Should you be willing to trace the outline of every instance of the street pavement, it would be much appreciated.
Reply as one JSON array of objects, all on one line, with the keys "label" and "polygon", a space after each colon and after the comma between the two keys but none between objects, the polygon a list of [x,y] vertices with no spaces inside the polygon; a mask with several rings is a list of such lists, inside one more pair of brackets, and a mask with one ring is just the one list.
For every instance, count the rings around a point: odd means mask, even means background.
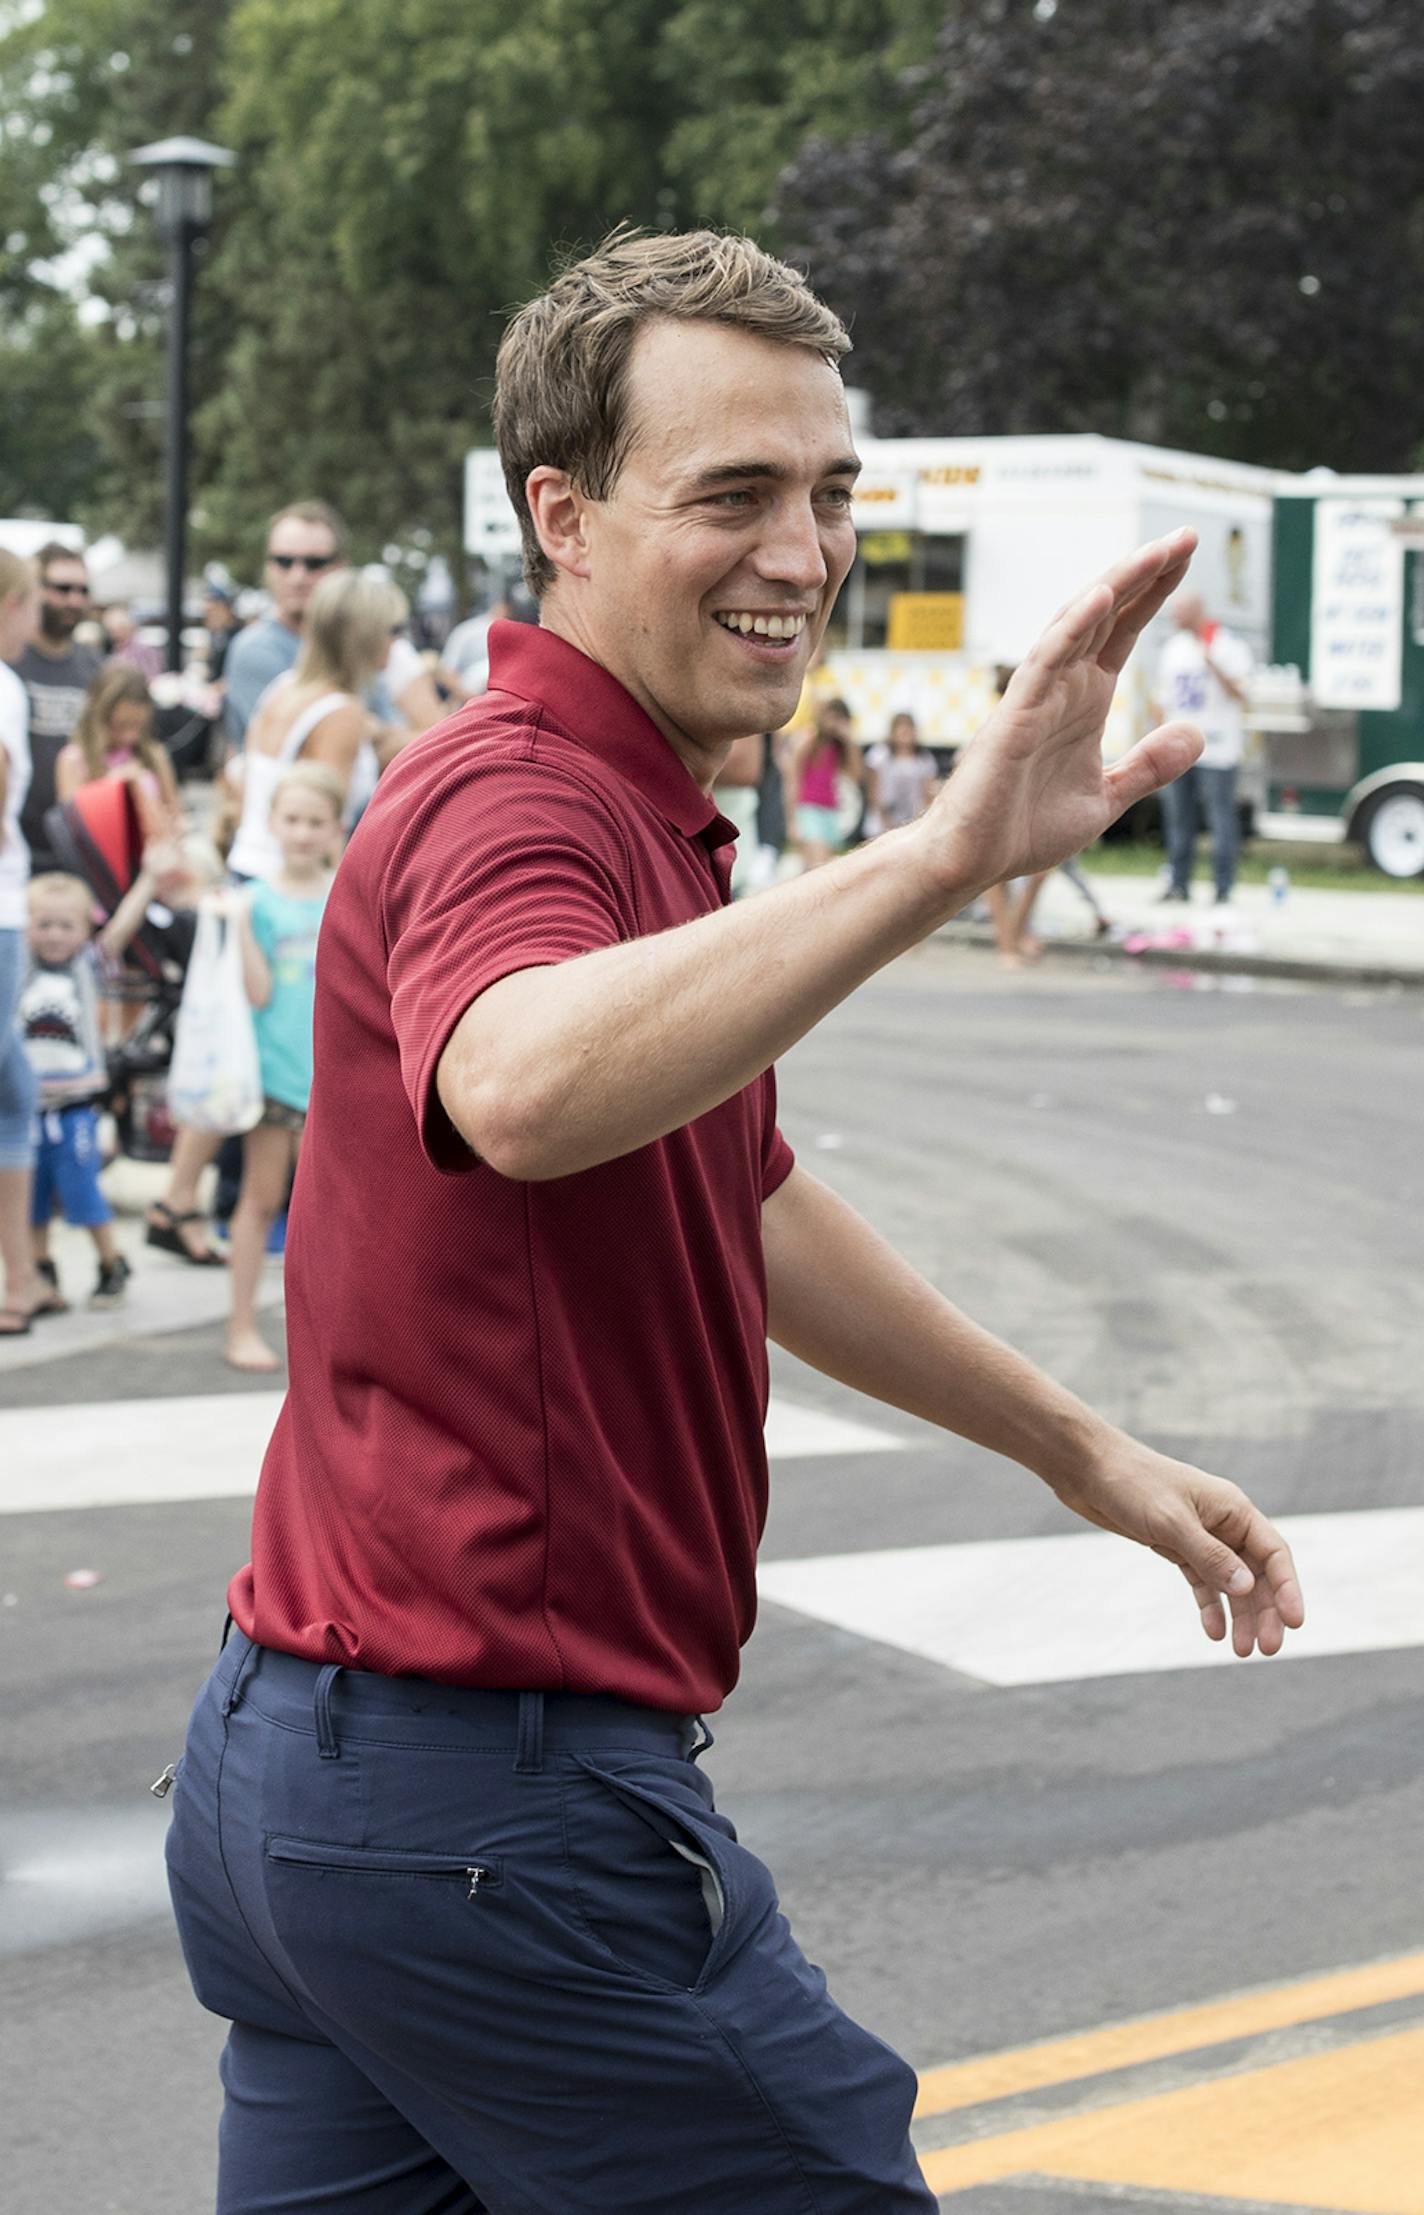
[{"label": "street pavement", "polygon": [[[917,2134],[929,2179],[954,2215],[1256,2214],[1424,2215],[1424,1992],[1418,1842],[1423,1815],[1424,1293],[1418,1269],[1420,997],[1409,991],[1218,977],[1187,993],[1161,973],[1067,961],[1005,976],[981,948],[934,943],[865,988],[782,1064],[782,1122],[799,1154],[954,1298],[1154,1445],[1239,1477],[1293,1534],[1309,1583],[1311,1624],[1286,1658],[1235,1664],[1199,1640],[1189,1594],[1168,1566],[1078,1526],[1032,1478],[776,1357],[762,1618],[709,1760],[721,1802],[776,1870],[793,1924],[847,2006],[908,2054],[923,2080]],[[121,1316],[63,1318],[0,1352],[0,1659],[7,1713],[0,1806],[0,1957],[4,1962],[0,2202],[14,2215],[193,2215],[210,2203],[219,2037],[187,1993],[161,1896],[162,1807],[145,1788],[180,1748],[185,1711],[219,1636],[225,1578],[242,1560],[257,1451],[276,1405],[271,1381],[239,1378],[221,1363],[221,1281],[144,1251],[126,1220],[139,1271]],[[280,1327],[277,1265],[270,1267],[268,1324]],[[65,1248],[76,1290],[88,1263]]]}]

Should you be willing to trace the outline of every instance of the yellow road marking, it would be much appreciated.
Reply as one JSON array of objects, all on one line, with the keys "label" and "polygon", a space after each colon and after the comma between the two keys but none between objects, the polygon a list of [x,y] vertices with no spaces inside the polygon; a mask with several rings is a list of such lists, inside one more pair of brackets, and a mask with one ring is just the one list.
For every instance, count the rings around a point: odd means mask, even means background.
[{"label": "yellow road marking", "polygon": [[921,2077],[916,2117],[940,2115],[983,2102],[1190,2051],[1424,1993],[1424,1952],[1231,1998],[929,2070]]},{"label": "yellow road marking", "polygon": [[931,2189],[941,2194],[1027,2172],[1081,2180],[1356,2211],[1360,2215],[1424,2215],[1424,2029],[1372,2038],[1349,2048],[1265,2067],[1247,2076],[1218,2080],[924,2156],[921,2164]]}]

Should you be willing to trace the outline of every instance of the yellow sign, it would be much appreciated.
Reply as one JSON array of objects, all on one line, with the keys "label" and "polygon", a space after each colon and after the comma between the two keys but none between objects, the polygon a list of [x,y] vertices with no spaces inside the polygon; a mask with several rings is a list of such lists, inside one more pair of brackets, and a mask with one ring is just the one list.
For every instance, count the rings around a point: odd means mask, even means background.
[{"label": "yellow sign", "polygon": [[863,561],[870,566],[881,566],[889,564],[909,564],[912,551],[911,534],[906,531],[884,530],[866,533],[860,537],[858,551]]},{"label": "yellow sign", "polygon": [[889,650],[903,652],[936,651],[960,651],[963,641],[964,595],[960,593],[900,593],[892,596],[889,603],[887,646]]}]

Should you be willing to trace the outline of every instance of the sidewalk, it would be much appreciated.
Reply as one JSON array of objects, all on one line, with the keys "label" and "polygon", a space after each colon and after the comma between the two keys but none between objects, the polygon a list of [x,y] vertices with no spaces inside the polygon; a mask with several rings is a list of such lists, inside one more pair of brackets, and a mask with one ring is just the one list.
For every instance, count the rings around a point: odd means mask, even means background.
[{"label": "sidewalk", "polygon": [[[121,1306],[93,1313],[84,1304],[97,1276],[93,1245],[87,1233],[58,1222],[51,1227],[51,1246],[65,1294],[73,1302],[71,1313],[37,1321],[29,1334],[0,1339],[0,1375],[118,1346],[139,1338],[162,1337],[226,1319],[229,1299],[227,1271],[196,1268],[144,1244],[146,1205],[163,1193],[166,1169],[121,1158],[110,1163],[101,1180],[115,1213],[115,1235],[134,1272]],[[280,1308],[282,1296],[281,1264],[269,1260],[257,1301],[259,1311]],[[256,1381],[269,1387],[285,1385],[284,1371]],[[234,1387],[244,1382],[233,1372]]]},{"label": "sidewalk", "polygon": [[[1290,889],[1278,903],[1266,885],[1239,885],[1230,908],[1214,906],[1209,883],[1196,885],[1191,906],[1161,905],[1157,878],[1093,874],[1090,863],[1084,866],[1113,929],[1100,939],[1085,904],[1069,882],[1056,871],[1043,886],[1032,925],[1049,955],[1094,956],[1171,968],[1362,983],[1424,985],[1424,898],[1409,892]],[[955,919],[939,936],[955,941],[992,946],[990,927],[967,916]]]}]

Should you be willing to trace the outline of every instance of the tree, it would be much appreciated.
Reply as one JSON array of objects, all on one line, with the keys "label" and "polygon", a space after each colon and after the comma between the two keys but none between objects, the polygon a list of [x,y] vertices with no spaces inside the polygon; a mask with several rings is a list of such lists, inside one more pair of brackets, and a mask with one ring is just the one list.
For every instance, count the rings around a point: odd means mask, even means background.
[{"label": "tree", "polygon": [[1156,0],[971,0],[944,24],[930,69],[900,79],[900,131],[863,132],[850,147],[811,142],[782,178],[776,207],[786,241],[809,258],[814,279],[855,326],[852,375],[871,389],[881,433],[1095,431],[1177,444],[1287,467],[1404,468],[1420,434],[1424,332],[1415,306],[1424,283],[1424,147],[1416,127],[1424,88],[1424,50],[1393,0]]},{"label": "tree", "polygon": [[[144,143],[179,133],[210,136],[218,92],[218,58],[231,0],[170,0],[158,11],[137,0],[49,0],[42,10],[12,6],[0,11],[0,223],[7,249],[0,275],[0,412],[15,429],[0,451],[8,496],[39,512],[118,529],[130,542],[152,542],[162,533],[163,338],[167,313],[165,257],[129,155]],[[194,332],[194,384],[211,382],[228,343],[211,293],[199,287]]]}]

